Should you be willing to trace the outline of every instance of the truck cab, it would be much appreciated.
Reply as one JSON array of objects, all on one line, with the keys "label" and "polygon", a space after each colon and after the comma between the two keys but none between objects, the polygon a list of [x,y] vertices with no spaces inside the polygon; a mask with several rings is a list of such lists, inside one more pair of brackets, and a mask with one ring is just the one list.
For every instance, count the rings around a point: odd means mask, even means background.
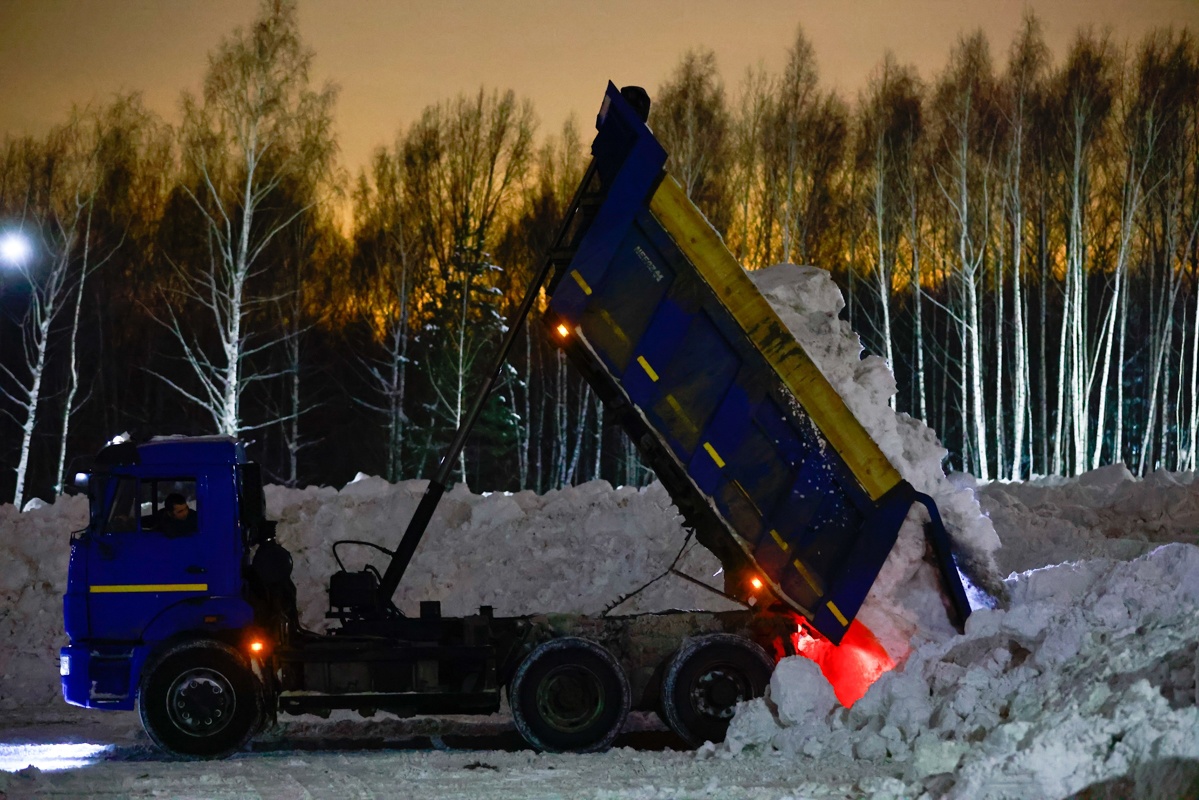
[{"label": "truck cab", "polygon": [[87,708],[134,709],[137,688],[134,681],[148,655],[158,646],[186,632],[200,631],[236,646],[255,616],[245,588],[246,554],[263,529],[262,494],[257,466],[247,461],[243,445],[228,437],[160,438],[137,446],[127,441],[113,441],[96,456],[94,467],[76,478],[87,483],[90,511],[87,527],[73,534],[63,619],[70,644],[61,650],[60,667],[64,697],[70,703]]}]

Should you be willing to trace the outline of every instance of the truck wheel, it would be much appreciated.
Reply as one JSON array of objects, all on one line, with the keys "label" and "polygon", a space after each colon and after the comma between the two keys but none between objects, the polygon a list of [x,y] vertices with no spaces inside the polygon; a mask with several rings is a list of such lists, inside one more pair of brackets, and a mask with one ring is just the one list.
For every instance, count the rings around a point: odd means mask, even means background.
[{"label": "truck wheel", "polygon": [[169,753],[189,758],[222,758],[240,749],[259,728],[263,718],[263,699],[257,681],[245,660],[231,647],[215,641],[185,642],[170,648],[145,668],[139,687],[137,706],[143,728],[156,745]]},{"label": "truck wheel", "polygon": [[593,752],[607,749],[621,729],[630,708],[631,694],[626,676],[616,659],[603,647],[589,640],[573,637],[564,637],[544,642],[527,655],[518,667],[509,686],[509,699],[517,729],[529,744],[538,750],[556,752]]},{"label": "truck wheel", "polygon": [[688,639],[672,657],[664,674],[661,694],[664,717],[670,728],[694,748],[707,741],[720,742],[724,740],[737,703],[764,695],[774,668],[774,662],[761,647],[749,640],[732,634],[714,633]]}]

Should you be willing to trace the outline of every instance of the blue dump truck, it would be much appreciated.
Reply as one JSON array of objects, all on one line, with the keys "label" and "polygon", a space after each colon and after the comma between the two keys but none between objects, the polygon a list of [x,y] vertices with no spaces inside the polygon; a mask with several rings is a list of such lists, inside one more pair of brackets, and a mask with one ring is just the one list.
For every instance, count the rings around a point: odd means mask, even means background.
[{"label": "blue dump truck", "polygon": [[[236,440],[217,437],[114,441],[99,452],[86,475],[91,512],[87,528],[73,535],[64,614],[69,643],[60,653],[61,682],[66,702],[96,709],[137,709],[146,732],[162,749],[183,757],[214,758],[234,753],[277,716],[345,709],[399,714],[494,713],[506,691],[517,729],[533,748],[552,751],[591,751],[609,747],[631,708],[655,709],[687,743],[722,739],[737,702],[763,694],[776,659],[794,653],[797,625],[838,644],[854,619],[914,503],[928,509],[928,556],[940,572],[948,613],[961,625],[970,612],[936,505],[904,481],[781,322],[665,168],[667,155],[646,124],[650,102],[642,89],[609,85],[599,114],[591,161],[555,243],[515,314],[487,379],[394,551],[378,547],[386,567],[336,571],[329,579],[329,632],[310,632],[299,624],[290,558],[266,516],[260,472]],[[465,618],[444,617],[437,602],[422,602],[416,617],[401,614],[392,599],[445,489],[453,465],[529,312],[543,296],[546,330],[590,383],[666,487],[695,535],[724,564],[724,594],[743,603],[744,611],[585,616],[554,614],[501,618],[486,607]]]}]

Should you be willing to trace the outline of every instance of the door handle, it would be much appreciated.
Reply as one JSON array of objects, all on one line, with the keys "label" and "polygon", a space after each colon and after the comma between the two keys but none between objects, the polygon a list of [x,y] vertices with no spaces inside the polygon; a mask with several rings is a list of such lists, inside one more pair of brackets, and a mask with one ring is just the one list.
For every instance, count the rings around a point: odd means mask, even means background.
[{"label": "door handle", "polygon": [[195,565],[191,565],[186,568],[186,572],[189,574],[204,574],[206,571],[206,569],[200,566]]}]

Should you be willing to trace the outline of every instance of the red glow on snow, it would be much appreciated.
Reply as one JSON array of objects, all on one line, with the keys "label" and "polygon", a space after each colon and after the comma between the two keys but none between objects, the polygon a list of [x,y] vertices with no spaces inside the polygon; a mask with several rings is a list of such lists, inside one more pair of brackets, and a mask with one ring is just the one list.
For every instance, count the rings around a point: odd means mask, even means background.
[{"label": "red glow on snow", "polygon": [[848,708],[864,695],[871,685],[883,674],[896,666],[872,632],[860,622],[852,620],[840,645],[835,645],[819,634],[803,629],[793,637],[798,654],[808,658],[818,664],[842,705]]}]

